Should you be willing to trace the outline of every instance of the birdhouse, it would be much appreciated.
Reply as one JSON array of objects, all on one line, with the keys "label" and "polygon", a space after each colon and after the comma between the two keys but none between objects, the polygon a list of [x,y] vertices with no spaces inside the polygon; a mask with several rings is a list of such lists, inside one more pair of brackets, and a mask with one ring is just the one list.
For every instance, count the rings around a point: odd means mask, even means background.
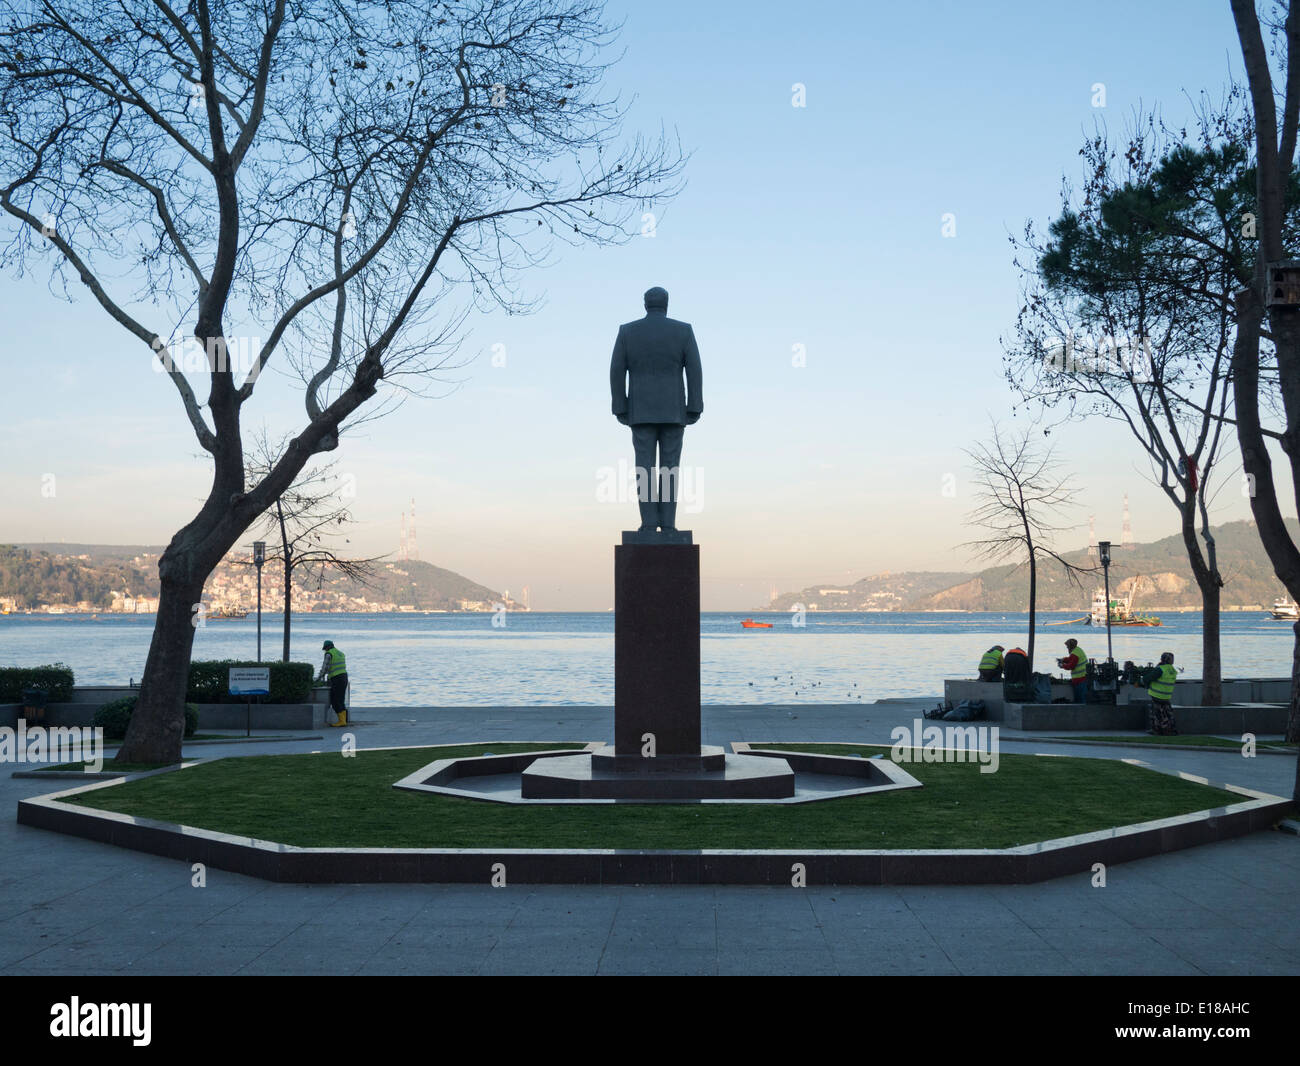
[{"label": "birdhouse", "polygon": [[1266,306],[1273,307],[1300,309],[1300,260],[1286,260],[1268,265],[1267,273],[1267,287]]}]

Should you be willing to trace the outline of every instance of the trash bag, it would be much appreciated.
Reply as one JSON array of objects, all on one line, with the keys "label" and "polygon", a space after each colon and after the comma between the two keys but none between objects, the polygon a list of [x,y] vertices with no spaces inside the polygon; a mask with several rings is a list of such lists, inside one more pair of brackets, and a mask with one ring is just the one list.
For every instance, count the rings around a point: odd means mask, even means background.
[{"label": "trash bag", "polygon": [[1050,704],[1052,700],[1051,676],[1046,674],[1036,672],[1031,675],[1031,702],[1039,704]]},{"label": "trash bag", "polygon": [[1005,700],[1016,701],[1024,701],[1030,698],[1030,676],[1028,658],[1022,653],[1014,650],[1004,655],[1004,671],[1003,694]]},{"label": "trash bag", "polygon": [[971,721],[984,718],[986,711],[984,700],[962,700],[944,715],[944,719],[948,721]]}]

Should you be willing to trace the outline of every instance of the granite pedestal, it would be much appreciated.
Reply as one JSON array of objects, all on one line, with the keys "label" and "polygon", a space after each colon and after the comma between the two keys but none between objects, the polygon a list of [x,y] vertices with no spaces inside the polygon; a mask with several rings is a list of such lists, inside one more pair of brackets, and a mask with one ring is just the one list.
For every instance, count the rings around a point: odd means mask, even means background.
[{"label": "granite pedestal", "polygon": [[725,754],[722,749],[701,747],[700,706],[700,552],[689,531],[632,531],[623,533],[623,544],[615,546],[615,743],[595,752],[539,759],[520,775],[523,798],[584,798],[691,802],[703,799],[777,799],[795,796],[795,775],[784,761]]}]

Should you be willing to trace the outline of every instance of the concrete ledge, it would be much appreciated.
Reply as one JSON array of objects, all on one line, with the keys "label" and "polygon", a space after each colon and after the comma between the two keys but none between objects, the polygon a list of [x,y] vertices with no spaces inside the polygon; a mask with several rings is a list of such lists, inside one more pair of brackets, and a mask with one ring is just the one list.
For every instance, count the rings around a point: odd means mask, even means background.
[{"label": "concrete ledge", "polygon": [[[123,779],[92,784],[18,802],[18,824],[55,831],[192,863],[196,862],[272,881],[306,883],[490,883],[502,864],[507,884],[791,884],[796,864],[802,864],[807,884],[967,884],[1028,883],[1091,870],[1094,863],[1113,864],[1231,838],[1270,827],[1291,812],[1290,800],[1177,772],[1177,777],[1239,794],[1243,801],[1178,817],[1156,820],[1002,850],[678,850],[662,851],[602,849],[339,849],[305,848],[80,807],[66,800],[95,789],[118,787]],[[1124,761],[1165,773],[1138,760]]]},{"label": "concrete ledge", "polygon": [[[316,703],[288,704],[255,704],[251,712],[252,729],[319,730],[335,718],[327,705]],[[103,702],[74,701],[47,705],[43,718],[28,725],[59,726],[91,726],[96,712]],[[202,730],[217,729],[244,729],[248,720],[246,704],[196,704],[199,714],[198,728]],[[22,704],[0,705],[0,726],[15,727],[22,710]],[[138,694],[138,690],[128,690],[126,694]]]},{"label": "concrete ledge", "polygon": [[[1077,731],[1146,730],[1148,721],[1149,701],[1125,706],[1102,704],[1005,704],[1001,721],[1004,728],[1034,731]],[[1173,714],[1181,733],[1229,733],[1282,734],[1286,730],[1287,706],[1240,706],[1206,707],[1173,705]]]}]

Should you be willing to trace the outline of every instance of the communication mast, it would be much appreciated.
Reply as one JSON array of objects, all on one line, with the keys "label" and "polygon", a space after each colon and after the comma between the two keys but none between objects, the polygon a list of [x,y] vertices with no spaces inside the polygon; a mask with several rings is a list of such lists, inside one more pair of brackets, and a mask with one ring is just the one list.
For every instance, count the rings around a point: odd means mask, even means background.
[{"label": "communication mast", "polygon": [[407,539],[406,514],[404,511],[401,516],[398,559],[404,562],[407,558]]},{"label": "communication mast", "polygon": [[418,560],[418,550],[416,534],[415,507],[415,502],[413,497],[411,503],[410,526],[409,531],[408,546],[409,558],[412,560]]},{"label": "communication mast", "polygon": [[1122,525],[1121,548],[1130,549],[1134,547],[1134,543],[1131,526],[1128,497],[1125,493],[1123,500],[1123,514]]}]

